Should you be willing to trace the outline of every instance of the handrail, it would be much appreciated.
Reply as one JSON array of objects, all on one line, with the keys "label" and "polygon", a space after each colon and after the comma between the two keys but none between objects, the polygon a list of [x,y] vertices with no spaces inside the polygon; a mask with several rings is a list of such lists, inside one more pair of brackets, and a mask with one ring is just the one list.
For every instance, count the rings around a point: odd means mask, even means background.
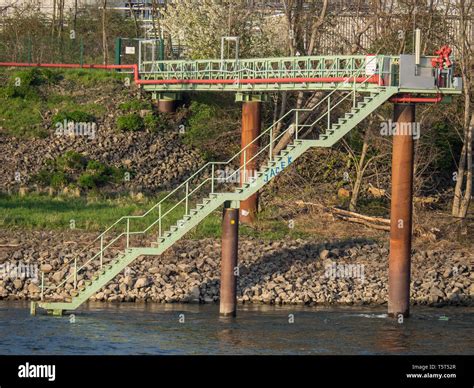
[{"label": "handrail", "polygon": [[[313,111],[337,91],[338,91],[343,84],[341,83],[312,108],[294,108],[288,111],[237,153],[225,162],[209,162],[204,165],[168,194],[144,213],[140,215],[123,216],[117,220],[100,234],[88,247],[88,248],[100,239],[101,241],[101,249],[78,268],[76,262],[74,273],[66,277],[63,281],[56,285],[51,285],[45,289],[42,285],[42,293],[53,288],[57,289],[73,277],[76,278],[78,273],[99,256],[102,258],[104,252],[122,237],[127,235],[127,249],[128,247],[128,239],[130,235],[144,234],[155,225],[162,220],[182,203],[189,200],[191,196],[206,183],[210,180],[213,183],[215,179],[213,173],[211,178],[207,178],[190,192],[186,192],[185,196],[176,203],[168,210],[142,231],[129,231],[129,221],[132,219],[140,219],[145,217],[158,207],[165,203],[166,200],[183,188],[189,188],[189,184],[202,172],[211,166],[214,172],[214,167],[218,165],[229,165],[243,153],[246,154],[247,149],[251,147],[278,124],[291,114],[307,111]],[[113,239],[105,246],[103,246],[103,240],[106,235],[111,229],[120,224],[123,220],[127,220],[127,231],[121,233]],[[250,159],[245,161],[243,168],[250,162],[293,127],[292,123],[287,129],[281,132],[276,138],[271,138],[269,143],[260,149],[259,152]],[[345,96],[343,100],[356,91],[355,85],[357,77],[365,67],[358,69],[352,76],[347,77],[347,81],[353,80],[354,88]],[[226,178],[227,180],[242,169],[239,163],[239,168]],[[58,270],[61,271],[67,267],[71,268],[70,262]],[[361,85],[373,77],[373,74],[361,82]],[[373,60],[379,61],[380,56],[374,56]],[[378,73],[382,71],[381,66],[378,66]],[[296,122],[296,131],[298,131],[299,124]],[[305,127],[305,124],[300,127]],[[365,58],[365,56],[360,57]]]},{"label": "handrail", "polygon": [[[313,111],[320,105],[325,101],[329,99],[334,93],[338,91],[339,84],[335,89],[328,94],[312,108],[294,108],[289,111],[273,124],[263,132],[246,147],[242,148],[241,152],[255,141],[261,136],[267,132],[275,126],[278,122],[289,114],[294,112],[298,112]],[[295,123],[290,125],[286,130],[281,132],[277,137],[273,139],[272,143],[279,139],[283,135],[295,124],[297,128],[307,127],[311,127],[315,125],[319,120],[328,113],[323,113],[320,117],[311,124],[303,124]],[[250,159],[246,161],[248,163],[254,159],[263,151],[267,149],[271,145],[269,144],[261,148],[260,151]],[[348,97],[352,95],[356,91],[351,91],[347,94],[340,100],[331,109],[338,105]],[[229,179],[240,170],[240,168],[226,178]],[[373,76],[369,76],[361,83],[363,83],[370,79]],[[348,78],[353,78],[357,76],[356,74]],[[359,69],[358,73],[359,71],[363,69]]]}]

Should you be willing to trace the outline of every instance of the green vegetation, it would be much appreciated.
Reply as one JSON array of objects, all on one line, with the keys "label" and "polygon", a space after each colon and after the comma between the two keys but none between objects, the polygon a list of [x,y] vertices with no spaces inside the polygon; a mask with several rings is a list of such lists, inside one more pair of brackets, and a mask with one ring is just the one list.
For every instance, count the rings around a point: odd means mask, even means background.
[{"label": "green vegetation", "polygon": [[8,99],[0,97],[0,127],[4,129],[8,134],[18,137],[46,137],[48,132],[42,125],[42,118],[41,113],[42,109],[42,105],[40,101],[32,101],[16,98]]},{"label": "green vegetation", "polygon": [[19,98],[33,100],[40,98],[39,86],[46,84],[52,84],[58,82],[60,78],[59,74],[47,69],[32,68],[30,69],[15,71],[11,76],[7,84],[3,89],[1,93],[3,98]]},{"label": "green vegetation", "polygon": [[[47,137],[48,129],[44,119],[45,112],[49,110],[58,110],[59,112],[53,117],[52,124],[66,120],[77,122],[96,122],[96,118],[106,113],[106,108],[103,104],[95,103],[85,103],[77,97],[60,94],[50,88],[66,80],[75,82],[79,85],[86,87],[100,85],[101,83],[108,84],[112,81],[117,81],[124,75],[111,72],[88,70],[57,70],[31,68],[19,70],[12,70],[0,69],[0,127],[8,134],[22,138],[37,137]],[[80,103],[81,110],[76,109]]]},{"label": "green vegetation", "polygon": [[139,99],[131,99],[119,105],[120,110],[124,111],[125,112],[138,112],[141,110],[151,110],[152,106],[150,102],[148,101],[143,100]]},{"label": "green vegetation", "polygon": [[[34,229],[69,230],[72,218],[75,222],[76,228],[84,231],[97,232],[103,230],[122,216],[143,214],[166,195],[164,193],[156,197],[150,198],[140,201],[127,197],[112,199],[91,200],[84,197],[76,198],[72,201],[66,196],[52,197],[34,194],[23,197],[16,195],[10,196],[0,194],[0,205],[2,212],[0,219],[0,227]],[[304,230],[300,230],[296,225],[294,229],[289,229],[286,220],[267,220],[265,213],[260,214],[261,219],[255,229],[242,224],[239,232],[240,236],[256,237],[264,239],[279,239],[289,236],[293,238],[302,238],[310,236]],[[193,239],[212,238],[221,238],[221,211],[216,211],[201,222],[195,229],[188,233],[187,238]],[[148,218],[134,220],[131,224],[131,230],[143,230],[156,219],[157,215],[152,212]],[[180,219],[184,211],[184,207],[178,207],[169,214],[163,225],[164,230]],[[173,202],[165,202],[162,209],[169,209],[174,206]],[[151,232],[156,233],[156,229]]]},{"label": "green vegetation", "polygon": [[0,86],[0,126],[4,128],[11,134],[15,136],[24,137],[32,136],[39,137],[43,137],[48,133],[42,126],[42,122],[43,98],[40,92],[40,86],[54,82],[58,79],[54,73],[50,71],[35,69],[28,69],[8,73],[6,79]]},{"label": "green vegetation", "polygon": [[118,117],[116,121],[117,127],[120,131],[130,131],[134,132],[139,131],[144,129],[145,125],[143,118],[139,114],[135,113],[128,113],[128,114]]},{"label": "green vegetation", "polygon": [[[154,115],[152,105],[149,101],[140,99],[133,99],[122,103],[121,103],[119,107],[121,111],[125,113],[123,116],[117,118],[117,126],[120,131],[139,131],[145,129],[150,132],[157,132],[165,130],[168,126],[168,122],[163,115]],[[141,111],[149,111],[142,117]]]},{"label": "green vegetation", "polygon": [[91,190],[99,188],[111,183],[117,183],[121,181],[126,171],[124,169],[108,166],[95,160],[91,160],[76,152],[68,151],[64,155],[52,160],[48,160],[45,168],[41,170],[33,179],[37,183],[42,186],[50,186],[56,189],[62,188],[68,186],[81,188],[85,190]]},{"label": "green vegetation", "polygon": [[74,69],[70,70],[61,70],[64,80],[78,86],[90,87],[94,86],[110,84],[122,84],[125,78],[129,78],[132,76],[130,74],[112,71],[95,69]]},{"label": "green vegetation", "polygon": [[168,129],[169,124],[165,118],[161,115],[154,115],[153,113],[149,113],[143,118],[145,127],[148,131],[153,132],[158,132],[166,130],[167,127]]},{"label": "green vegetation", "polygon": [[53,125],[57,123],[62,123],[65,121],[69,122],[72,121],[76,123],[87,122],[95,122],[96,120],[94,116],[88,113],[81,111],[76,110],[74,111],[62,111],[57,114],[53,117],[52,122]]}]

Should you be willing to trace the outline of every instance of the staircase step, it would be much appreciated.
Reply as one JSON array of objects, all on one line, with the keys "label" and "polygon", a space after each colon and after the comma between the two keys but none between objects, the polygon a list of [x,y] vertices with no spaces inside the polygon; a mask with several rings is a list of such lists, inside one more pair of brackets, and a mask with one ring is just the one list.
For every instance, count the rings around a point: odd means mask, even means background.
[{"label": "staircase step", "polygon": [[[353,127],[355,123],[360,121],[366,113],[372,111],[378,103],[383,103],[384,97],[397,92],[396,88],[390,88],[386,94],[383,88],[378,92],[368,94],[369,90],[363,91],[366,97],[360,99],[353,107],[322,133],[317,137],[322,141],[321,145],[311,141],[300,139],[295,139],[282,150],[274,158],[263,163],[256,175],[252,175],[248,181],[240,187],[233,188],[234,192],[247,194],[252,191],[251,187],[256,178],[263,180],[263,176],[292,155],[296,158],[299,154],[310,146],[330,146]],[[66,298],[68,304],[62,305],[58,304],[50,308],[64,309],[68,307],[75,308],[88,298],[91,292],[100,286],[102,286],[118,272],[122,271],[126,264],[142,254],[154,254],[153,250],[147,253],[139,250],[125,249],[122,253],[106,263],[103,268],[99,269],[93,274],[91,279],[83,279],[80,286],[74,291],[69,292],[74,298]],[[164,248],[164,243],[171,244],[187,230],[186,226],[194,224],[194,220],[200,219],[224,199],[229,199],[224,197],[225,193],[216,193],[212,192],[191,210],[178,221],[176,225],[172,225],[162,236],[156,238],[156,242],[151,243],[151,246]],[[241,196],[230,196],[231,199]]]}]

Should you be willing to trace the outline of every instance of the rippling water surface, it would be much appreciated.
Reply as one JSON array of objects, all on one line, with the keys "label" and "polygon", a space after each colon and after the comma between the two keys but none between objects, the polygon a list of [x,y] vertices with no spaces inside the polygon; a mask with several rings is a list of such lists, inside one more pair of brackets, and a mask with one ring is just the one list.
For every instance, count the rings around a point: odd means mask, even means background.
[{"label": "rippling water surface", "polygon": [[436,308],[412,307],[412,316],[402,324],[385,316],[386,307],[342,307],[320,308],[257,306],[239,306],[237,319],[219,319],[217,305],[108,304],[91,304],[76,313],[74,324],[70,316],[56,317],[41,315],[30,317],[28,305],[23,303],[0,302],[0,354],[216,354],[413,354],[474,354],[474,309],[456,307]]}]

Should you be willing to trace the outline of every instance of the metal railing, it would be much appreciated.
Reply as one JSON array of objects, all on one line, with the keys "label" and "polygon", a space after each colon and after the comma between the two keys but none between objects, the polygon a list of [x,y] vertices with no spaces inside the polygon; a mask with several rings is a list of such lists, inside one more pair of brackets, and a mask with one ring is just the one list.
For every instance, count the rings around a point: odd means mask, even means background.
[{"label": "metal railing", "polygon": [[[98,270],[103,269],[105,253],[110,251],[122,240],[122,249],[127,249],[133,247],[129,237],[137,235],[144,235],[156,226],[158,238],[163,236],[163,232],[168,224],[172,225],[175,219],[182,220],[185,215],[189,215],[190,208],[198,201],[215,193],[219,185],[227,190],[230,182],[234,190],[240,187],[240,182],[247,183],[252,181],[247,168],[253,161],[268,152],[267,160],[272,162],[274,144],[288,133],[298,139],[300,129],[304,127],[313,126],[327,114],[328,128],[330,127],[330,114],[334,107],[349,97],[354,97],[357,92],[364,89],[364,85],[373,75],[366,77],[362,82],[356,83],[355,80],[364,69],[362,68],[346,81],[351,82],[353,77],[353,88],[335,104],[331,106],[335,93],[339,91],[346,91],[342,83],[338,85],[312,108],[291,109],[265,130],[250,143],[228,160],[224,162],[209,162],[200,168],[176,188],[141,215],[124,216],[120,218],[105,230],[87,247],[81,251],[84,255],[99,242],[100,246],[99,251],[94,254],[82,264],[79,264],[76,256],[72,265],[66,264],[59,271],[69,268],[69,273],[63,281],[46,287],[44,283],[44,274],[42,274],[41,287],[41,297],[43,301],[46,291],[56,290],[72,280],[74,291],[78,287],[78,274],[98,260]],[[328,106],[328,110],[310,125],[298,123],[302,112],[313,112],[322,106]],[[131,227],[131,220],[142,220],[153,214],[152,220],[146,228],[137,230]],[[285,122],[293,115],[287,128],[276,135],[274,129]],[[249,159],[249,149],[259,144],[259,151]],[[234,171],[228,176],[221,178],[217,176],[219,171],[228,171],[229,169]],[[107,240],[110,233],[119,227],[121,231]],[[180,217],[172,217],[174,211],[179,211]],[[169,202],[173,197],[177,197],[170,206]],[[203,191],[205,195],[198,195]],[[378,62],[377,56],[373,58]],[[231,168],[237,165],[236,169]],[[236,187],[233,183],[238,183]]]},{"label": "metal railing", "polygon": [[161,79],[165,80],[172,79],[214,79],[218,80],[229,79],[255,79],[311,77],[349,77],[365,69],[367,57],[363,55],[342,56],[310,56],[240,59],[221,59],[202,60],[152,61],[140,60],[140,72],[145,79]]}]

